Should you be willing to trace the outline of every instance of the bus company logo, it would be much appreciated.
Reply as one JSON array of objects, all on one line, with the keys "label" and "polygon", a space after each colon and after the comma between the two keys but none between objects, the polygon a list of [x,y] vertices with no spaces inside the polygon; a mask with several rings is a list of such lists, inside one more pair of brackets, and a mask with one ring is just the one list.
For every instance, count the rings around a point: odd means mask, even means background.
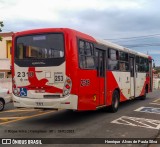
[{"label": "bus company logo", "polygon": [[11,144],[11,139],[2,139],[2,144]]},{"label": "bus company logo", "polygon": [[43,64],[43,65],[47,63],[43,62],[32,62],[32,65]]}]

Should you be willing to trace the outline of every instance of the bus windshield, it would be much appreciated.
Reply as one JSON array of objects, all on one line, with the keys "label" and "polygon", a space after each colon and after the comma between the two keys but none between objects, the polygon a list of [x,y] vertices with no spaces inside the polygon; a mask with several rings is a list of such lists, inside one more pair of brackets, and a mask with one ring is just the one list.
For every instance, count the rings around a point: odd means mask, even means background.
[{"label": "bus windshield", "polygon": [[60,58],[64,57],[64,47],[63,34],[59,34],[61,33],[57,34],[49,34],[33,35],[18,37],[16,41],[17,41],[16,46],[15,55],[15,59],[26,59],[24,60],[31,59],[37,59]]}]

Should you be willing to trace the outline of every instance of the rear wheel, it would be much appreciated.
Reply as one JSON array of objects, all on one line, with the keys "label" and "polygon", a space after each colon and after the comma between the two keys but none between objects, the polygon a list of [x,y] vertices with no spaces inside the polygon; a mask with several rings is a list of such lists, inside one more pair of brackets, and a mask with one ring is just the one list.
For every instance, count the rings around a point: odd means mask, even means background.
[{"label": "rear wheel", "polygon": [[4,101],[0,99],[0,111],[3,111],[4,107]]},{"label": "rear wheel", "polygon": [[113,92],[112,99],[112,103],[110,107],[109,108],[110,112],[114,113],[118,111],[119,104],[119,100],[120,98],[118,90],[116,90]]}]

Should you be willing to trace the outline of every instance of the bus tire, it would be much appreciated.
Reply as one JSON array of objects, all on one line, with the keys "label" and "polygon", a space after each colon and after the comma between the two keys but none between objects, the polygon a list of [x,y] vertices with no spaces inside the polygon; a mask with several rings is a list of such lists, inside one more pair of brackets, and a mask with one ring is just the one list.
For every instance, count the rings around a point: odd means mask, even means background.
[{"label": "bus tire", "polygon": [[1,98],[0,100],[0,111],[3,111],[5,103],[4,102]]},{"label": "bus tire", "polygon": [[118,90],[114,90],[113,94],[112,95],[112,102],[110,108],[109,106],[109,111],[113,113],[117,112],[118,110],[120,97],[119,92]]}]

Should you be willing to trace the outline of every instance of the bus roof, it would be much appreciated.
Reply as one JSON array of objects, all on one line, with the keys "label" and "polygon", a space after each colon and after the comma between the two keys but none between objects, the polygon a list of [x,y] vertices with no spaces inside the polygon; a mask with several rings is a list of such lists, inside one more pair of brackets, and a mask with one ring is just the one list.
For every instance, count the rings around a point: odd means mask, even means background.
[{"label": "bus roof", "polygon": [[151,59],[152,58],[148,55],[132,50],[128,48],[126,48],[122,46],[116,44],[105,40],[95,38],[90,35],[83,33],[73,29],[67,28],[42,28],[40,29],[28,30],[20,32],[15,33],[14,35],[16,36],[20,36],[30,34],[43,33],[47,33],[52,31],[57,32],[55,31],[60,32],[68,32],[72,33],[77,36],[81,38],[84,38],[90,41],[96,42],[103,45],[107,47],[113,48],[118,50],[126,52],[137,55],[138,56],[140,56]]},{"label": "bus roof", "polygon": [[144,54],[140,52],[135,51],[128,48],[126,48],[122,46],[118,45],[108,41],[100,39],[96,39],[98,43],[99,43],[107,47],[108,47],[122,51],[137,55],[137,56],[141,56],[147,58],[152,58],[148,55]]}]

